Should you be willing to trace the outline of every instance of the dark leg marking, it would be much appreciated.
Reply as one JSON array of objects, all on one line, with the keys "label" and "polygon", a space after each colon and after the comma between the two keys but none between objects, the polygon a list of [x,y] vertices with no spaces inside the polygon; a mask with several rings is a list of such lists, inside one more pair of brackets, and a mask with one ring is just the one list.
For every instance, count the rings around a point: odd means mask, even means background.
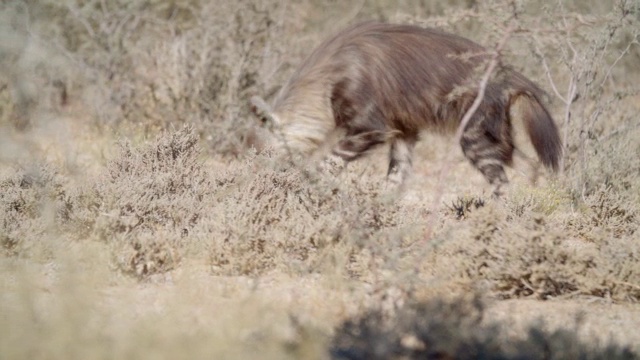
[{"label": "dark leg marking", "polygon": [[512,146],[502,140],[497,138],[489,132],[485,130],[481,120],[485,119],[481,117],[480,118],[472,119],[472,123],[465,129],[460,143],[464,154],[471,162],[483,175],[494,188],[493,195],[498,198],[502,193],[501,187],[509,182],[504,169],[504,164],[510,162],[513,150]]},{"label": "dark leg marking", "polygon": [[384,143],[387,138],[387,132],[376,130],[348,135],[343,139],[339,141],[332,151],[332,154],[340,157],[348,162],[358,158],[375,146]]},{"label": "dark leg marking", "polygon": [[360,133],[351,134],[340,140],[334,147],[329,155],[325,159],[321,167],[333,174],[336,174],[344,168],[348,162],[355,160],[377,145],[384,143],[388,137],[386,132],[377,130]]}]

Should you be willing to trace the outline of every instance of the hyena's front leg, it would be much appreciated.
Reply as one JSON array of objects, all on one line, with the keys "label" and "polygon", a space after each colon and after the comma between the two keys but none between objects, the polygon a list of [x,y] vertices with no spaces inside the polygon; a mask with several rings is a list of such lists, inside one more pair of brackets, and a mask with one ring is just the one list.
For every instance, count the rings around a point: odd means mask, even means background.
[{"label": "hyena's front leg", "polygon": [[325,158],[323,166],[328,167],[330,172],[334,173],[340,170],[349,162],[358,158],[377,145],[384,143],[387,138],[387,134],[385,131],[373,130],[375,131],[370,131],[355,133],[349,133],[335,145],[330,154]]},{"label": "hyena's front leg", "polygon": [[471,162],[484,176],[493,187],[493,196],[499,198],[503,193],[502,188],[508,183],[508,179],[504,170],[504,164],[511,159],[513,149],[487,133],[482,127],[481,121],[475,121],[465,129],[460,143],[464,154]]},{"label": "hyena's front leg", "polygon": [[412,172],[412,163],[413,151],[416,142],[414,139],[394,138],[391,144],[389,156],[389,166],[387,176],[388,183],[393,187],[397,189],[401,189]]}]

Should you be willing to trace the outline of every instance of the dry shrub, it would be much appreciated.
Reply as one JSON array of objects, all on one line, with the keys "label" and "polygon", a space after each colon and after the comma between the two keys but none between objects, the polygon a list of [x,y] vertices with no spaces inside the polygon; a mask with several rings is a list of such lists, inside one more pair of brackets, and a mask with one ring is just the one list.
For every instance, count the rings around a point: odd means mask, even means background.
[{"label": "dry shrub", "polygon": [[611,187],[603,184],[601,187],[585,198],[582,208],[582,214],[568,221],[568,226],[578,234],[582,238],[591,242],[598,243],[602,240],[610,237],[616,239],[633,236],[640,225],[636,209],[629,200],[622,196]]},{"label": "dry shrub", "polygon": [[171,270],[177,263],[179,251],[192,228],[206,212],[205,205],[214,188],[207,171],[203,168],[196,136],[192,128],[185,127],[178,131],[164,134],[148,145],[136,149],[128,142],[119,143],[120,153],[109,163],[105,172],[93,185],[79,192],[70,200],[74,209],[71,217],[77,235],[93,237],[114,244],[117,263],[124,271],[143,277]]},{"label": "dry shrub", "polygon": [[[199,256],[203,248],[207,248],[213,272],[227,274],[259,274],[279,267],[294,271],[305,271],[323,266],[325,252],[335,254],[337,248],[350,253],[359,251],[368,243],[374,244],[385,231],[398,225],[398,207],[386,204],[384,199],[376,196],[373,185],[369,183],[353,187],[342,185],[335,179],[324,177],[291,164],[275,164],[270,154],[249,155],[242,162],[205,168],[200,156],[197,138],[193,129],[186,127],[181,130],[165,134],[149,145],[136,147],[127,142],[119,143],[120,153],[109,163],[105,172],[93,183],[73,192],[63,200],[68,206],[66,229],[76,239],[92,238],[112,244],[116,265],[125,272],[143,278],[174,269],[182,255]],[[342,261],[347,265],[354,260],[346,256]],[[358,185],[352,176],[350,185]]]},{"label": "dry shrub", "polygon": [[55,42],[50,41],[50,36],[57,33],[52,30],[48,21],[34,21],[33,16],[37,18],[42,14],[32,12],[29,5],[22,1],[7,1],[0,4],[0,127],[7,125],[22,130],[32,125],[34,119],[38,119],[45,115],[55,114],[68,104],[68,84],[74,73],[67,58],[57,50]]},{"label": "dry shrub", "polygon": [[441,274],[468,281],[486,283],[493,294],[500,298],[533,297],[539,299],[548,299],[557,297],[585,295],[612,298],[617,300],[636,301],[640,300],[638,289],[634,284],[640,281],[640,267],[634,262],[637,257],[639,247],[637,241],[632,238],[616,238],[610,233],[596,244],[572,236],[571,232],[561,229],[558,224],[548,223],[543,214],[528,211],[516,218],[494,206],[477,209],[464,221],[468,224],[447,227],[434,239],[435,249],[427,258]]},{"label": "dry shrub", "polygon": [[10,0],[0,3],[0,123],[22,129],[53,114],[63,114],[74,118],[87,117],[97,127],[121,125],[120,129],[138,131],[153,135],[175,123],[194,125],[199,135],[209,140],[208,146],[219,152],[238,154],[241,138],[242,122],[233,119],[243,119],[246,112],[243,100],[248,90],[260,85],[257,73],[276,66],[278,51],[264,52],[261,47],[279,34],[273,29],[283,22],[272,17],[278,9],[251,1],[227,3],[212,3],[195,0],[168,3],[149,0],[123,1],[71,1],[67,2]]},{"label": "dry shrub", "polygon": [[145,32],[156,32],[168,40],[159,42],[153,41],[158,35],[142,37],[129,47],[123,57],[129,61],[130,71],[119,71],[117,86],[123,119],[130,122],[144,120],[144,125],[150,129],[166,129],[170,123],[188,123],[194,125],[199,136],[208,141],[206,147],[220,153],[238,155],[243,141],[240,136],[247,125],[242,121],[248,116],[244,100],[251,89],[260,86],[258,76],[265,62],[273,61],[278,54],[261,52],[278,33],[277,22],[273,17],[278,8],[267,7],[261,2],[247,1],[220,3],[193,1],[184,5],[182,11],[189,16],[184,22],[167,21],[143,26],[141,30]]},{"label": "dry shrub", "polygon": [[545,186],[531,186],[521,185],[515,188],[510,195],[510,198],[505,203],[507,209],[513,217],[522,217],[527,213],[532,212],[549,216],[556,216],[564,211],[568,211],[572,204],[572,199],[571,195],[564,186],[553,180],[551,183]]},{"label": "dry shrub", "polygon": [[210,221],[203,222],[197,229],[211,239],[211,262],[215,271],[230,274],[255,274],[282,266],[288,269],[305,271],[321,266],[320,261],[325,255],[340,252],[353,253],[366,246],[375,244],[386,230],[394,228],[400,223],[398,206],[388,204],[382,197],[376,195],[376,191],[354,181],[349,184],[342,183],[333,178],[310,172],[302,167],[290,164],[274,164],[269,154],[248,157],[241,166],[233,167],[217,177],[216,203],[212,210]]},{"label": "dry shrub", "polygon": [[497,324],[484,325],[482,322],[485,306],[477,297],[472,299],[434,300],[427,302],[412,302],[397,310],[396,314],[390,316],[381,310],[373,310],[346,321],[337,329],[330,351],[331,359],[535,359],[626,359],[638,357],[630,349],[613,344],[603,347],[599,347],[580,341],[576,335],[578,323],[575,330],[557,330],[549,333],[540,325],[529,328],[526,338],[518,338],[508,335],[509,330]]},{"label": "dry shrub", "polygon": [[116,213],[112,224],[105,229],[105,236],[111,233],[127,233],[140,228],[151,230],[157,226],[173,228],[180,232],[187,232],[202,214],[202,199],[210,193],[212,186],[207,172],[203,167],[196,136],[191,127],[185,127],[181,130],[160,136],[155,142],[140,149],[133,148],[128,142],[120,143],[120,154],[108,164],[106,176],[96,184],[95,189],[101,208],[101,212],[107,214]]},{"label": "dry shrub", "polygon": [[637,125],[621,124],[615,129],[594,139],[595,143],[590,151],[584,170],[587,177],[584,185],[581,189],[581,196],[586,197],[595,193],[600,193],[604,191],[611,194],[616,194],[620,201],[626,200],[631,203],[640,201],[640,191],[638,191],[638,174],[640,174],[640,143],[638,139],[640,133],[637,123],[637,115],[633,114],[633,119]]},{"label": "dry shrub", "polygon": [[118,125],[116,129],[154,135],[174,124],[193,124],[199,137],[207,140],[206,148],[221,153],[238,155],[242,148],[248,110],[244,104],[249,92],[265,91],[264,79],[272,77],[274,69],[281,65],[281,32],[289,25],[280,6],[270,1],[247,1],[216,3],[197,0],[167,2],[147,0],[111,1],[28,2],[12,0],[0,5],[3,34],[0,49],[0,61],[4,66],[0,73],[0,120],[6,118],[21,128],[32,122],[34,110],[39,109],[49,113],[60,110],[73,117],[88,115],[97,127]]},{"label": "dry shrub", "polygon": [[50,234],[56,233],[57,228],[64,216],[65,210],[63,200],[65,195],[64,188],[64,180],[59,174],[57,169],[50,165],[40,164],[31,166],[23,166],[17,169],[11,174],[0,180],[0,243],[1,249],[5,254],[27,256],[38,243],[45,242]]},{"label": "dry shrub", "polygon": [[[77,186],[64,184],[54,178],[58,174],[50,171],[37,178],[21,173],[14,174],[3,182],[4,224],[3,242],[5,251],[15,254],[26,254],[19,245],[25,238],[32,242],[55,230],[61,236],[79,241],[98,241],[110,244],[115,264],[122,272],[144,279],[174,269],[183,256],[200,256],[206,247],[214,272],[225,274],[260,274],[277,268],[297,272],[317,271],[331,264],[349,271],[354,276],[366,276],[371,270],[368,264],[372,256],[384,254],[398,244],[387,241],[392,232],[402,228],[409,218],[379,192],[380,183],[372,181],[361,182],[356,174],[344,173],[341,179],[321,175],[292,163],[276,164],[269,153],[247,156],[242,162],[206,167],[201,159],[197,136],[192,128],[186,127],[180,130],[166,133],[146,145],[134,146],[128,141],[120,142],[118,152],[99,176]],[[55,208],[55,222],[48,221],[44,209]]]}]

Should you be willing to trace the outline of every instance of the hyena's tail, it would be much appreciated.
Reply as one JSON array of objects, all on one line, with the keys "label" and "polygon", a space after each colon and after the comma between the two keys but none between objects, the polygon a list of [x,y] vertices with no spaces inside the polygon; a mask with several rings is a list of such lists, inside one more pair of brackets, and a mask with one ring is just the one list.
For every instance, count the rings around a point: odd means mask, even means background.
[{"label": "hyena's tail", "polygon": [[562,145],[557,127],[550,114],[540,102],[537,97],[527,94],[519,94],[511,103],[509,112],[512,122],[517,116],[521,121],[540,160],[546,167],[554,171],[558,171],[562,154]]}]

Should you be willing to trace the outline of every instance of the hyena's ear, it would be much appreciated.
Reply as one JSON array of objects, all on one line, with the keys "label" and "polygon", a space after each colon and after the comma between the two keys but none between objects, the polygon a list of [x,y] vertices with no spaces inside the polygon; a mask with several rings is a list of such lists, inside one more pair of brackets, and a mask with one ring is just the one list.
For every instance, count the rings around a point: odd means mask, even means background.
[{"label": "hyena's ear", "polygon": [[271,110],[269,106],[263,99],[258,96],[252,96],[250,99],[250,108],[252,112],[256,115],[261,122],[263,126],[268,127],[273,127],[277,123],[271,113]]}]

